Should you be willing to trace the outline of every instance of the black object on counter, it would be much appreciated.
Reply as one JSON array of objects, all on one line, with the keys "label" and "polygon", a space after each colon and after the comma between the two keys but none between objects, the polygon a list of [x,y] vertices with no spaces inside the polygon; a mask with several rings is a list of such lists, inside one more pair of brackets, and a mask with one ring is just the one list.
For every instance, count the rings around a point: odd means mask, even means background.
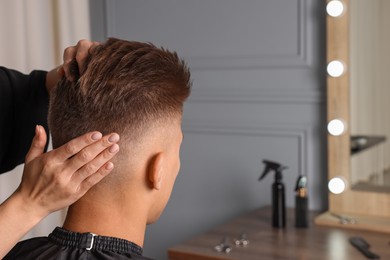
[{"label": "black object on counter", "polygon": [[296,191],[295,202],[295,227],[300,228],[305,228],[309,226],[308,206],[307,187],[307,177],[305,176],[300,175],[297,180],[295,191]]},{"label": "black object on counter", "polygon": [[279,228],[284,228],[286,224],[286,217],[285,194],[285,187],[282,181],[282,171],[288,167],[280,165],[279,163],[266,160],[262,160],[265,165],[265,169],[259,179],[259,181],[263,179],[269,172],[274,171],[275,173],[275,180],[272,186],[272,226]]},{"label": "black object on counter", "polygon": [[377,255],[369,250],[370,245],[367,242],[367,241],[360,237],[351,237],[349,240],[351,244],[355,247],[365,256],[369,259],[380,259],[380,256]]}]

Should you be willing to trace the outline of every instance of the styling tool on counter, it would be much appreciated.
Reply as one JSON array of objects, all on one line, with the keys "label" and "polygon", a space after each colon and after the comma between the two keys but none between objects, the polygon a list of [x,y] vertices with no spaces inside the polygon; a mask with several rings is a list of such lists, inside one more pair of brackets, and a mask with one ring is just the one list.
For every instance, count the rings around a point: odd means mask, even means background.
[{"label": "styling tool on counter", "polygon": [[226,253],[226,254],[231,252],[232,249],[228,242],[228,240],[229,240],[227,236],[224,236],[220,244],[216,245],[214,248],[214,250],[220,253]]},{"label": "styling tool on counter", "polygon": [[286,223],[286,217],[285,194],[285,187],[282,181],[282,171],[287,168],[287,167],[275,162],[267,160],[263,160],[264,165],[265,163],[265,168],[262,174],[259,179],[260,182],[266,175],[272,171],[275,173],[275,179],[272,185],[272,226],[279,228],[284,228]]},{"label": "styling tool on counter", "polygon": [[248,245],[249,243],[249,239],[248,241],[247,235],[244,231],[243,234],[242,232],[239,239],[235,239],[235,241],[234,241],[236,246],[239,247],[244,247]]},{"label": "styling tool on counter", "polygon": [[300,175],[297,180],[295,191],[296,191],[295,202],[295,227],[300,228],[305,228],[309,226],[308,206],[307,185],[307,177],[302,175]]},{"label": "styling tool on counter", "polygon": [[356,224],[357,222],[357,220],[353,218],[345,216],[340,215],[333,213],[331,213],[331,215],[339,219],[341,224]]},{"label": "styling tool on counter", "polygon": [[370,246],[367,242],[367,241],[360,237],[351,237],[349,240],[351,244],[355,247],[365,256],[369,259],[381,259],[379,258],[381,257],[374,253],[369,250]]}]

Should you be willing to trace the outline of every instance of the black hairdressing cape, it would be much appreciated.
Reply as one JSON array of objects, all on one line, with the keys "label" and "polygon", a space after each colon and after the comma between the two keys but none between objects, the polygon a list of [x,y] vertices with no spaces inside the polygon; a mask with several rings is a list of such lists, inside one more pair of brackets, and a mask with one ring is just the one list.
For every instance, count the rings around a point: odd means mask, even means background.
[{"label": "black hairdressing cape", "polygon": [[122,260],[126,259],[141,260],[153,260],[142,256],[142,248],[136,244],[126,240],[118,238],[105,236],[98,236],[91,233],[80,233],[69,231],[59,227],[58,227],[47,237],[42,237],[34,238],[20,242],[4,257],[4,260],[23,260],[27,259],[42,260],[74,259],[85,260],[93,260],[97,259],[102,260]]}]

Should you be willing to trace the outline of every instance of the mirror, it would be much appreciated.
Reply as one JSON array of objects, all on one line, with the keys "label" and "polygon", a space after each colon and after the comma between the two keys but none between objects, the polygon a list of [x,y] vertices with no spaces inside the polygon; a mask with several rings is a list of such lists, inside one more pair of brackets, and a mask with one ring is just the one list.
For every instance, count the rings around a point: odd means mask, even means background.
[{"label": "mirror", "polygon": [[351,185],[353,189],[383,192],[390,192],[390,117],[388,111],[390,111],[390,48],[390,15],[390,0],[354,0],[349,2],[350,24],[350,97],[351,169]]},{"label": "mirror", "polygon": [[[332,2],[343,6],[343,11],[335,15],[327,15],[326,20],[327,32],[326,30],[327,63],[337,60],[342,62],[344,66],[343,73],[335,76],[328,73],[327,80],[327,119],[328,123],[335,119],[343,121],[343,132],[338,135],[327,134],[328,145],[328,180],[340,179],[345,183],[341,192],[328,192],[329,204],[328,211],[318,216],[315,220],[315,224],[376,231],[390,233],[390,193],[384,192],[378,192],[382,186],[369,184],[370,188],[360,189],[356,187],[358,182],[366,177],[356,177],[357,167],[353,159],[371,150],[381,149],[381,145],[387,144],[386,132],[369,132],[373,127],[371,121],[358,123],[357,119],[364,118],[372,120],[372,117],[379,117],[375,119],[383,126],[385,117],[390,117],[385,111],[375,115],[365,115],[371,107],[376,107],[374,111],[379,113],[377,107],[379,103],[388,104],[386,97],[390,97],[389,93],[380,95],[383,100],[379,101],[374,100],[373,87],[379,80],[376,74],[383,70],[390,76],[390,67],[384,64],[375,65],[371,63],[356,66],[357,60],[362,59],[352,56],[356,52],[360,55],[364,55],[372,61],[374,56],[385,55],[385,51],[375,55],[370,52],[378,47],[359,49],[349,44],[356,40],[355,36],[350,34],[354,30],[361,29],[352,25],[350,18],[354,17],[351,13],[354,7],[349,4],[359,1],[357,0],[325,0],[326,3]],[[350,99],[351,95],[358,96],[354,85],[357,79],[365,92],[364,96],[372,97],[371,103],[363,104]],[[371,72],[371,79],[354,78],[355,70],[359,75],[363,69]],[[362,33],[359,37],[366,38],[367,44],[373,44],[374,40],[370,34]],[[355,220],[347,223],[340,220],[340,215]],[[383,148],[383,162],[386,157],[390,158],[390,154],[386,154],[387,148]],[[370,158],[378,163],[379,155],[375,155]],[[359,15],[366,15],[367,9],[363,9]],[[390,1],[384,0],[383,4],[389,5]],[[365,130],[359,129],[360,125],[366,126]],[[359,0],[366,1],[370,4],[375,0]],[[379,21],[378,15],[371,19]],[[386,41],[383,46],[390,46]],[[390,77],[385,81],[390,83]],[[366,27],[365,23],[359,27]],[[350,110],[357,110],[357,113]],[[351,154],[353,149],[355,154]],[[362,160],[358,162],[364,164]],[[381,80],[385,80],[386,76]]]}]

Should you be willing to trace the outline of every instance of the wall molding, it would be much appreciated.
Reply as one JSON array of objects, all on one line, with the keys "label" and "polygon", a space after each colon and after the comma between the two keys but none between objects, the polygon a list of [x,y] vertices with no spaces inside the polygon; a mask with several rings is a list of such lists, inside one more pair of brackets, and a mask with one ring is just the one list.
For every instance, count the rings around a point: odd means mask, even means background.
[{"label": "wall molding", "polygon": [[[209,70],[232,69],[260,69],[264,68],[271,69],[282,69],[291,68],[295,69],[300,68],[307,68],[311,67],[308,57],[309,35],[307,25],[308,0],[296,0],[298,9],[297,30],[297,49],[296,53],[290,54],[251,55],[247,56],[242,55],[218,57],[206,56],[208,57],[183,56],[186,61],[190,64],[191,70]],[[115,2],[114,0],[105,0],[106,24],[106,38],[116,36],[115,17],[116,17]]]},{"label": "wall molding", "polygon": [[309,134],[312,129],[308,126],[303,127],[299,125],[269,125],[265,126],[255,125],[225,125],[212,123],[208,124],[204,123],[187,123],[183,122],[182,129],[184,133],[219,135],[228,135],[251,136],[278,138],[283,137],[296,139],[298,143],[298,149],[297,153],[298,157],[298,173],[305,175],[308,175],[308,150],[309,141],[308,143]]},{"label": "wall molding", "polygon": [[193,89],[189,102],[206,103],[261,103],[306,104],[321,104],[326,102],[326,97],[324,92],[320,90],[292,89],[279,89],[277,90],[271,89],[217,89],[209,88],[211,89]]},{"label": "wall molding", "polygon": [[308,50],[309,42],[307,20],[308,0],[297,0],[298,11],[297,30],[298,38],[297,47],[297,52],[294,54],[286,54],[278,55],[274,54],[268,55],[238,56],[226,57],[185,57],[185,59],[189,61],[190,66],[192,70],[209,70],[232,69],[258,69],[267,68],[265,69],[307,68],[311,67],[308,57]]}]

